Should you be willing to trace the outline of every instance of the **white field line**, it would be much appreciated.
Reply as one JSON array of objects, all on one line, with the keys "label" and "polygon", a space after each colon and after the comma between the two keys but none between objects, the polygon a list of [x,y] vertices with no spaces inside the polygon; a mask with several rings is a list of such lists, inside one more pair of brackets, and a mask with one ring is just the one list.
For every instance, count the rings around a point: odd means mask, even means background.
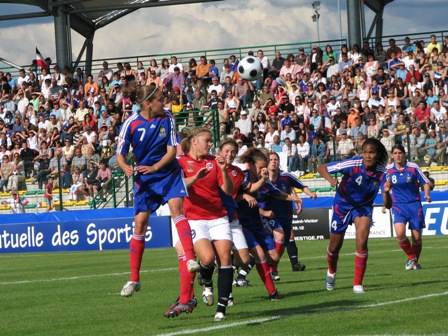
[{"label": "white field line", "polygon": [[[65,281],[70,281],[84,279],[97,278],[127,275],[131,272],[119,272],[121,273],[116,273],[102,274],[94,275],[78,276],[58,278],[46,279],[24,280],[19,281],[7,282],[0,282],[0,285],[15,285],[19,284],[42,283],[48,282]],[[177,270],[177,268],[164,268],[166,269],[146,270],[141,270],[140,273],[158,272],[162,272],[171,271]]]},{"label": "white field line", "polygon": [[307,313],[303,313],[287,315],[283,315],[273,316],[268,318],[252,319],[244,321],[225,324],[226,323],[210,327],[194,329],[185,329],[181,331],[170,333],[159,334],[158,336],[172,336],[190,334],[202,333],[221,329],[253,324],[258,324],[272,321],[276,320],[280,320],[290,318],[295,318],[305,316],[316,315],[346,311],[350,311],[354,310],[380,307],[389,305],[418,300],[420,300],[432,297],[437,297],[441,296],[448,295],[448,291],[444,292],[430,294],[414,297],[398,300],[374,303],[375,304],[363,305],[349,308],[324,310],[317,312]]},{"label": "white field line", "polygon": [[[120,272],[118,273],[100,274],[94,275],[78,276],[58,278],[44,279],[25,280],[8,282],[0,282],[0,285],[14,285],[21,284],[40,283],[60,281],[70,281],[83,279],[98,278],[116,276],[120,276],[130,274],[130,272]],[[174,268],[155,269],[145,270],[141,270],[140,273],[159,272],[165,272],[177,270],[179,268]],[[378,254],[394,252],[402,252],[402,249],[392,249],[394,250],[378,251],[372,252],[372,254]],[[305,258],[302,260],[321,259],[325,256],[314,256]],[[353,252],[348,253],[341,253],[340,256],[350,256],[356,254]],[[289,262],[288,258],[282,258],[280,262]],[[435,247],[429,247],[429,246],[424,249],[431,249]],[[39,254],[39,256],[45,256],[45,254]],[[445,249],[447,247],[436,247],[441,248]]]}]

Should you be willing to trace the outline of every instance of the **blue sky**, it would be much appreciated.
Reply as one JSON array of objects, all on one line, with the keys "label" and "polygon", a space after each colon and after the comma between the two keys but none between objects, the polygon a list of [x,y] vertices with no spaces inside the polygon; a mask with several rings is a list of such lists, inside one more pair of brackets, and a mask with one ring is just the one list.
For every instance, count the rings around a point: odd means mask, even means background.
[{"label": "blue sky", "polygon": [[[288,43],[317,40],[317,26],[311,19],[313,1],[287,0],[227,0],[221,2],[141,9],[97,31],[94,42],[94,59],[187,51],[257,45]],[[0,22],[2,33],[0,39],[0,56],[21,65],[29,64],[34,57],[35,45],[39,48],[44,57],[56,58],[53,18],[43,18]],[[386,7],[384,18],[384,35],[448,30],[448,26],[444,21],[446,10],[446,0],[396,0]],[[339,19],[336,0],[321,0],[320,23],[320,40],[339,39]],[[14,4],[0,4],[0,11],[3,15],[17,13],[36,12],[38,8]],[[75,59],[85,39],[72,31],[73,54]],[[347,37],[347,29],[346,0],[340,0],[342,11],[343,38]],[[374,14],[366,7],[366,25],[368,30]]]}]

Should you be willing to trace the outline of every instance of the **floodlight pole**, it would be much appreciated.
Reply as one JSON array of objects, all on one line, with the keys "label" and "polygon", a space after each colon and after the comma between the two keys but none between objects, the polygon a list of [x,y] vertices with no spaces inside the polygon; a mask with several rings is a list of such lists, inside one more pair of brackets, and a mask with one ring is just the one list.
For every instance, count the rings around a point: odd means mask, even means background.
[{"label": "floodlight pole", "polygon": [[313,2],[312,6],[314,10],[314,14],[312,17],[314,22],[315,21],[317,24],[317,28],[318,42],[320,42],[320,36],[319,25],[319,21],[320,13],[319,15],[320,5],[320,1],[316,1],[314,2]]}]

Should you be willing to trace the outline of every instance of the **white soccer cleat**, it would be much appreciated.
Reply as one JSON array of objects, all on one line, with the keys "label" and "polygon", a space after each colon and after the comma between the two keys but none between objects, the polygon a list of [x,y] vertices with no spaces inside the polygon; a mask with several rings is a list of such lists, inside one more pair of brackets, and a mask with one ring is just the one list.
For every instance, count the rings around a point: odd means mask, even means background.
[{"label": "white soccer cleat", "polygon": [[336,273],[332,274],[330,274],[327,270],[327,274],[325,282],[326,284],[326,289],[330,291],[334,289],[335,287],[336,282],[335,277],[336,277]]},{"label": "white soccer cleat", "polygon": [[415,262],[415,259],[408,259],[405,266],[405,270],[412,270],[414,266]]},{"label": "white soccer cleat", "polygon": [[187,268],[190,273],[195,273],[200,271],[200,266],[198,262],[196,260],[192,259],[187,261]]},{"label": "white soccer cleat", "polygon": [[365,292],[362,285],[356,285],[354,286],[353,287],[353,292],[356,294],[364,294]]},{"label": "white soccer cleat", "polygon": [[217,312],[214,317],[214,321],[217,322],[219,322],[225,320],[226,317],[225,316],[222,312]]},{"label": "white soccer cleat", "polygon": [[205,287],[204,285],[204,288],[202,296],[204,303],[208,306],[212,306],[214,303],[213,287]]},{"label": "white soccer cleat", "polygon": [[141,286],[139,282],[136,282],[128,281],[124,286],[121,291],[121,296],[124,297],[130,297],[132,296],[134,292],[138,292],[139,291]]}]

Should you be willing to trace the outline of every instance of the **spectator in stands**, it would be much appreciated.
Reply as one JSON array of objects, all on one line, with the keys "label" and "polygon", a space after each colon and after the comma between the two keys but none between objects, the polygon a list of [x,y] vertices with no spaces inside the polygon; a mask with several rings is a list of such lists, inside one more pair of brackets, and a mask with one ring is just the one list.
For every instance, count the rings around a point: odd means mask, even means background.
[{"label": "spectator in stands", "polygon": [[357,139],[358,133],[362,133],[364,137],[367,137],[367,128],[365,124],[363,123],[362,122],[360,117],[355,117],[354,120],[355,124],[351,127],[350,133],[351,133],[350,137],[353,141]]},{"label": "spectator in stands", "polygon": [[97,196],[96,197],[101,200],[106,201],[107,191],[108,193],[108,188],[103,189],[102,195],[98,195],[100,189],[107,185],[107,184],[110,180],[112,178],[112,174],[110,169],[107,165],[106,161],[102,160],[101,160],[99,164],[99,167],[96,179],[99,183],[94,184],[93,187],[94,192]]},{"label": "spectator in stands", "polygon": [[354,154],[354,148],[353,141],[348,137],[347,132],[346,130],[341,130],[340,135],[341,133],[341,137],[340,140],[336,143],[338,144],[337,148],[337,152],[338,156],[337,160],[344,160],[349,158],[353,156]]},{"label": "spectator in stands", "polygon": [[13,174],[14,168],[14,164],[10,162],[10,158],[9,155],[3,155],[1,164],[0,169],[0,191],[9,191],[8,188],[8,184],[10,176]]},{"label": "spectator in stands", "polygon": [[18,214],[25,213],[25,209],[21,199],[18,193],[17,189],[13,190],[12,189],[11,197],[10,199],[2,201],[2,205],[5,206],[10,205],[11,207],[11,212],[14,214]]},{"label": "spectator in stands", "polygon": [[248,119],[248,114],[244,109],[240,114],[240,119],[236,122],[235,126],[239,128],[241,133],[248,137],[249,135],[252,131],[253,127],[252,121],[249,117]]},{"label": "spectator in stands", "polygon": [[310,146],[309,142],[307,142],[305,137],[301,134],[298,139],[298,142],[296,146],[297,150],[297,154],[299,163],[299,174],[301,175],[306,174],[308,166],[308,160],[310,156]]},{"label": "spectator in stands", "polygon": [[34,176],[33,182],[34,184],[37,180],[39,189],[43,189],[44,184],[47,180],[47,176],[51,173],[50,165],[50,161],[48,155],[44,154],[42,154],[40,159],[39,160],[39,170],[35,177]]},{"label": "spectator in stands", "polygon": [[310,152],[309,169],[310,172],[315,173],[317,172],[317,166],[321,164],[326,163],[326,159],[327,147],[325,143],[322,138],[318,137],[313,138],[313,143],[310,148]]},{"label": "spectator in stands", "polygon": [[296,134],[294,130],[292,128],[290,124],[285,124],[284,129],[281,131],[280,136],[280,140],[283,141],[285,141],[287,137],[291,142],[296,143]]},{"label": "spectator in stands", "polygon": [[22,145],[22,149],[20,153],[20,158],[24,161],[25,171],[25,178],[27,178],[33,174],[33,160],[35,156],[35,154],[34,150],[30,149],[27,142],[23,142]]},{"label": "spectator in stands", "polygon": [[61,182],[62,188],[70,188],[71,184],[71,173],[66,159],[61,153],[61,149],[56,149],[54,157],[50,160],[49,167],[50,170],[49,175],[57,179],[59,185],[59,177],[61,178]]}]

